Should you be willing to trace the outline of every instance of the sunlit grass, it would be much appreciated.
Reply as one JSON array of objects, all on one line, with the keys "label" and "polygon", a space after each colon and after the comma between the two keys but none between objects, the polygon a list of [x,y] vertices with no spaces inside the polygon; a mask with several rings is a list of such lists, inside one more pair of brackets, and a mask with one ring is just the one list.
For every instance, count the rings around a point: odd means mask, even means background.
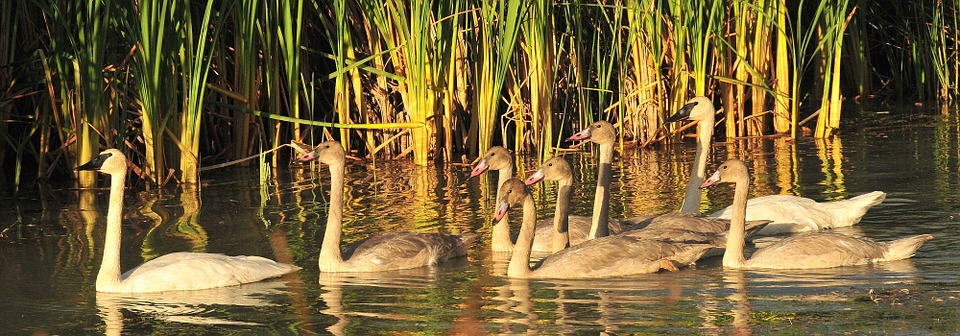
[{"label": "sunlit grass", "polygon": [[[17,161],[50,158],[62,173],[106,146],[128,148],[139,175],[158,185],[169,179],[192,184],[205,161],[226,162],[251,155],[260,146],[273,149],[292,140],[319,141],[329,136],[341,140],[356,156],[412,159],[421,166],[437,157],[451,163],[499,144],[549,157],[565,136],[598,118],[618,124],[624,142],[644,146],[666,139],[661,120],[694,95],[710,96],[722,112],[721,138],[777,133],[798,136],[798,121],[819,110],[815,136],[826,138],[838,131],[843,99],[875,96],[874,87],[915,100],[956,98],[958,76],[958,1],[898,3],[891,10],[872,3],[817,0],[741,0],[730,2],[695,0],[620,1],[472,0],[412,2],[400,0],[261,3],[253,0],[123,3],[92,1],[65,4],[44,0],[33,0],[30,5],[0,4],[0,22],[13,28],[32,27],[18,16],[42,18],[43,29],[5,29],[0,36],[0,46],[13,46],[0,55],[2,84],[35,85],[45,99],[20,97],[5,87],[0,105],[2,148],[16,152]],[[36,53],[15,52],[15,42],[34,37],[44,46]],[[35,118],[38,129],[9,128],[13,121]],[[10,63],[33,71],[34,77],[10,71]],[[278,166],[285,157],[273,154],[270,165]],[[85,186],[93,183],[93,174],[81,174]],[[885,57],[887,69],[874,64]],[[59,155],[59,148],[68,148],[70,155]]]}]

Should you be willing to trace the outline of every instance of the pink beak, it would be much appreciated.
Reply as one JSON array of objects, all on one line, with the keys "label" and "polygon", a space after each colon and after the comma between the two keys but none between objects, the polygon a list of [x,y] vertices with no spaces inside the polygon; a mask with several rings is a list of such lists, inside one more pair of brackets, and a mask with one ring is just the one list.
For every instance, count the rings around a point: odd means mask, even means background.
[{"label": "pink beak", "polygon": [[524,181],[525,185],[529,186],[537,183],[542,181],[544,179],[544,175],[541,169],[535,172],[535,173],[531,175]]},{"label": "pink beak", "polygon": [[591,129],[587,128],[571,136],[566,140],[569,141],[573,141],[586,140],[590,138],[590,130]]},{"label": "pink beak", "polygon": [[507,211],[509,207],[507,202],[505,201],[501,201],[503,202],[500,202],[496,210],[494,218],[494,223],[496,223],[500,221],[507,213]]},{"label": "pink beak", "polygon": [[472,170],[470,174],[470,178],[476,177],[477,176],[485,172],[489,169],[489,167],[486,163],[485,160],[481,160]]},{"label": "pink beak", "polygon": [[297,159],[301,162],[308,162],[314,160],[318,158],[318,154],[315,150],[313,151],[307,152],[307,153],[301,156]]},{"label": "pink beak", "polygon": [[718,171],[713,174],[701,184],[700,188],[703,188],[717,184],[720,180],[720,176],[719,171]]}]

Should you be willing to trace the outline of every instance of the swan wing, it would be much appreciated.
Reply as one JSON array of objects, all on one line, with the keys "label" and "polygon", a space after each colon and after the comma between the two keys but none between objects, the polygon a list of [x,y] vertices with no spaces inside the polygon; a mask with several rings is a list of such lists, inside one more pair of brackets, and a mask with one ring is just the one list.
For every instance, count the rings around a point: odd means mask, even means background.
[{"label": "swan wing", "polygon": [[675,212],[661,215],[652,218],[646,228],[649,229],[676,229],[707,233],[722,233],[729,230],[729,220],[719,219],[720,218],[699,217],[683,213]]},{"label": "swan wing", "polygon": [[193,290],[238,285],[275,277],[298,270],[296,266],[279,263],[269,259],[257,256],[227,256],[222,254],[178,252],[164,255],[149,261],[121,275],[121,287],[123,292],[152,292],[182,290]]},{"label": "swan wing", "polygon": [[822,232],[805,234],[784,239],[756,251],[747,262],[750,267],[761,268],[805,269],[860,265],[874,262],[882,259],[887,249],[884,244],[868,240],[831,232]]},{"label": "swan wing", "polygon": [[664,268],[664,261],[679,264],[688,264],[696,260],[701,255],[710,249],[709,245],[702,245],[675,243],[634,237],[627,235],[618,235],[594,239],[556,253],[542,260],[534,272],[538,277],[549,278],[593,278],[622,276],[636,274],[654,273]]},{"label": "swan wing", "polygon": [[[829,227],[831,222],[830,214],[819,209],[816,202],[811,199],[790,195],[769,195],[750,199],[747,203],[746,219],[750,221],[755,220],[768,220],[773,221],[757,233],[763,235],[817,231],[824,227]],[[732,213],[733,205],[714,213],[710,216],[729,220]]]},{"label": "swan wing", "polygon": [[[568,224],[569,240],[570,246],[574,246],[588,240],[590,229],[592,225],[592,217],[571,215],[568,218]],[[532,251],[537,252],[552,252],[552,241],[555,231],[553,225],[553,217],[540,220],[537,224]],[[613,219],[609,219],[608,224],[610,235],[615,235],[623,232],[623,227],[620,221]]]},{"label": "swan wing", "polygon": [[371,237],[360,244],[349,255],[348,262],[356,267],[384,270],[405,269],[433,265],[443,260],[465,255],[467,246],[474,240],[475,235],[460,236],[447,234],[433,233],[391,232]]}]

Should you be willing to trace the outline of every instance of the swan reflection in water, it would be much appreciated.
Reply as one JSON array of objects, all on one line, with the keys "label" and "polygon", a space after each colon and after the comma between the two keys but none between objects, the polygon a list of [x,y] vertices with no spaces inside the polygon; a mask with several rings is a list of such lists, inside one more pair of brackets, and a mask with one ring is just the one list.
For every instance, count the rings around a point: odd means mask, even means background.
[{"label": "swan reflection in water", "polygon": [[221,325],[252,326],[261,324],[257,322],[234,320],[229,317],[217,317],[209,315],[227,315],[217,313],[223,306],[246,307],[261,307],[278,306],[282,303],[273,301],[272,297],[282,296],[286,294],[287,281],[276,279],[235,286],[213,288],[203,290],[144,293],[118,293],[96,292],[96,302],[99,313],[105,324],[107,335],[121,335],[124,327],[124,310],[168,322],[172,322],[205,325]]},{"label": "swan reflection in water", "polygon": [[[428,309],[430,305],[443,304],[431,301],[435,298],[421,296],[432,296],[443,286],[443,279],[439,279],[440,275],[451,272],[451,268],[458,268],[469,264],[463,257],[446,263],[441,267],[436,266],[371,273],[349,273],[321,272],[319,276],[320,291],[319,300],[326,306],[319,309],[320,313],[337,319],[334,323],[326,327],[327,331],[334,335],[348,335],[347,328],[361,326],[370,327],[368,323],[351,323],[353,318],[386,320],[391,321],[422,322],[427,317],[423,314],[416,314],[421,309]],[[351,298],[365,298],[374,300],[365,302],[351,301],[344,302],[344,296]],[[443,297],[438,299],[465,304],[456,298]],[[372,293],[377,294],[347,295],[350,291]],[[391,307],[400,309],[386,309]]]}]

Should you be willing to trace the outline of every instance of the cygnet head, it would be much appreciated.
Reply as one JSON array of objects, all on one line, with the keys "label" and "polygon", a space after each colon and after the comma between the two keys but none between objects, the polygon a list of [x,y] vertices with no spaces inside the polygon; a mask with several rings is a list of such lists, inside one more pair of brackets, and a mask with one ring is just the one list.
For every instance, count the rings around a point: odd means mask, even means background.
[{"label": "cygnet head", "polygon": [[97,171],[102,173],[111,175],[118,174],[125,174],[127,170],[127,158],[120,150],[111,148],[103,151],[96,157],[90,161],[77,167],[75,171]]},{"label": "cygnet head", "polygon": [[307,162],[315,160],[329,165],[338,163],[342,165],[345,161],[345,152],[343,146],[339,141],[332,140],[323,142],[318,145],[311,151],[303,155],[298,160],[302,162]]},{"label": "cygnet head", "polygon": [[568,141],[589,140],[597,144],[606,145],[614,144],[617,139],[617,134],[613,125],[609,122],[601,120],[593,123],[585,129],[573,135],[567,139]]},{"label": "cygnet head", "polygon": [[530,194],[530,190],[523,182],[516,178],[511,178],[502,185],[499,191],[500,197],[497,203],[498,204],[495,215],[494,222],[499,222],[506,214],[508,209],[512,206],[519,204],[524,201],[525,197]]},{"label": "cygnet head", "polygon": [[665,123],[678,122],[676,121],[690,120],[701,121],[715,118],[716,111],[713,104],[713,103],[709,98],[702,96],[697,96],[687,101],[683,107],[670,117],[666,119]]},{"label": "cygnet head", "polygon": [[532,185],[544,180],[555,181],[572,178],[572,168],[568,161],[560,157],[553,157],[543,163],[539,169],[528,177],[524,182],[528,186]]},{"label": "cygnet head", "polygon": [[714,174],[712,175],[701,184],[701,188],[703,188],[721,183],[735,183],[739,181],[749,181],[749,174],[747,166],[741,161],[737,159],[731,159],[720,165],[720,166]]},{"label": "cygnet head", "polygon": [[499,170],[508,168],[513,166],[514,160],[512,153],[502,146],[495,146],[488,149],[481,160],[476,165],[471,172],[470,177],[475,177],[491,169],[494,170]]}]

